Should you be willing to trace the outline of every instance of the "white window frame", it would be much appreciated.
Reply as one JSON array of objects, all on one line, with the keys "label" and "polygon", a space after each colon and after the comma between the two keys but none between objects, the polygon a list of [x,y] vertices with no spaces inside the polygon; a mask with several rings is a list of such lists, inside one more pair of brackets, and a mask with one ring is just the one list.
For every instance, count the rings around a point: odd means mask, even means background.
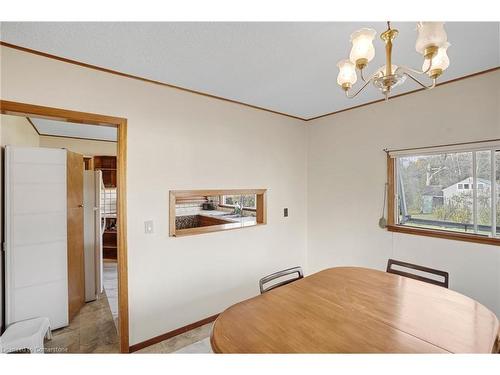
[{"label": "white window frame", "polygon": [[[234,207],[237,205],[233,204],[228,204],[225,202],[225,198],[229,195],[222,195],[221,197],[221,201],[220,205],[223,206],[230,207]],[[246,210],[256,210],[257,206],[257,198],[255,194],[255,205],[254,207],[250,207],[244,206],[243,209]],[[245,195],[253,195],[251,194],[242,194]]]},{"label": "white window frame", "polygon": [[[448,153],[459,153],[472,152],[472,183],[468,183],[469,189],[473,189],[473,223],[474,233],[467,233],[473,236],[482,237],[487,237],[478,233],[477,222],[477,192],[478,188],[476,158],[476,153],[480,151],[490,151],[490,166],[491,200],[491,230],[488,237],[499,239],[500,235],[496,233],[496,213],[497,207],[500,203],[497,192],[496,175],[496,170],[495,166],[496,160],[496,153],[500,151],[500,141],[493,141],[491,142],[486,142],[470,143],[466,145],[457,145],[420,148],[410,150],[392,151],[388,151],[389,156],[395,158],[395,180],[393,183],[395,187],[394,200],[394,214],[395,224],[402,226],[406,226],[400,223],[398,202],[399,198],[397,190],[398,183],[399,159],[405,157],[411,157],[436,155],[440,155]],[[453,231],[439,229],[438,232],[449,233],[453,233]],[[419,228],[417,225],[413,227]]]}]

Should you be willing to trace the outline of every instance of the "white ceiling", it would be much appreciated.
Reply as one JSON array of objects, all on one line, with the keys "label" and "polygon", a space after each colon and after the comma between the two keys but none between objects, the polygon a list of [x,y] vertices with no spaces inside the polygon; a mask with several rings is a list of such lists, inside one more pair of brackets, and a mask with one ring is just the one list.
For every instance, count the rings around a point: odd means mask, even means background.
[{"label": "white ceiling", "polygon": [[113,127],[92,125],[66,122],[31,117],[30,120],[41,135],[56,136],[60,136],[96,140],[117,141],[117,129]]},{"label": "white ceiling", "polygon": [[[349,35],[360,27],[372,27],[380,34],[387,26],[381,22],[320,22],[220,23],[210,22],[112,23],[59,23],[51,22],[37,23],[5,22],[0,25],[0,37],[2,41],[90,64],[227,98],[304,118],[309,118],[380,99],[382,95],[372,87],[354,100],[347,99],[336,83],[337,70],[336,62],[348,56],[350,49]],[[498,22],[448,22],[446,28],[451,46],[448,51],[452,63],[440,81],[448,80],[500,66],[500,31]],[[393,64],[420,68],[423,60],[414,48],[416,39],[415,22],[393,22],[392,26],[401,30],[393,50]],[[378,36],[375,43],[376,56],[367,69],[368,73],[384,64],[384,46]],[[394,90],[395,94],[417,89],[416,83],[408,82]]]}]

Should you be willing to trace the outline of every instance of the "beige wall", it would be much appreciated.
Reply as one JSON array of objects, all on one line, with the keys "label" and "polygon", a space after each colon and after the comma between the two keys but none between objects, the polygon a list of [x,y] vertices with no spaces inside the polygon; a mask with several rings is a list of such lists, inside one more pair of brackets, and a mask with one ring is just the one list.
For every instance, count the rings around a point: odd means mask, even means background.
[{"label": "beige wall", "polygon": [[65,148],[71,151],[87,156],[101,155],[116,156],[116,142],[96,141],[59,137],[45,136],[40,136],[40,147],[57,148]]},{"label": "beige wall", "polygon": [[377,224],[381,213],[384,184],[386,180],[386,157],[383,148],[395,149],[500,138],[500,70],[439,87],[432,91],[418,93],[341,113],[314,121],[309,128],[308,163],[308,259],[310,272],[338,265],[359,265],[384,269],[387,259],[391,257],[446,270],[450,272],[450,287],[480,301],[500,316],[500,247],[393,233],[380,229]]},{"label": "beige wall", "polygon": [[[263,275],[281,268],[301,264],[310,272],[336,265],[358,265],[383,269],[388,256],[450,270],[452,288],[475,298],[500,314],[500,251],[498,247],[391,233],[378,228],[386,166],[383,148],[415,147],[438,143],[471,141],[500,137],[499,108],[499,71],[439,87],[433,91],[414,94],[306,123],[241,106],[151,84],[91,70],[2,47],[1,85],[2,99],[125,117],[128,121],[128,161],[127,165],[130,329],[131,345],[219,312],[233,303],[258,293],[257,280]],[[180,238],[168,238],[168,190],[173,189],[223,188],[249,188],[268,188],[268,226]],[[155,234],[144,235],[144,220],[154,220]],[[282,218],[283,207],[290,207],[290,218]],[[66,89],[71,81],[71,93]]]},{"label": "beige wall", "polygon": [[[258,279],[273,271],[296,265],[306,265],[306,128],[302,122],[285,117],[148,83],[108,74],[2,47],[1,68],[1,99],[124,117],[128,119],[127,204],[128,224],[130,328],[130,343],[134,344],[217,313],[234,303],[258,294]],[[172,189],[201,189],[206,188],[268,188],[268,225],[180,238],[168,237],[168,192]],[[154,220],[154,234],[144,235],[145,220]],[[290,216],[285,219],[282,214],[284,206],[289,208]]]},{"label": "beige wall", "polygon": [[40,143],[40,137],[33,127],[25,117],[6,115],[0,115],[1,141],[1,146],[10,145],[33,147],[38,147]]}]

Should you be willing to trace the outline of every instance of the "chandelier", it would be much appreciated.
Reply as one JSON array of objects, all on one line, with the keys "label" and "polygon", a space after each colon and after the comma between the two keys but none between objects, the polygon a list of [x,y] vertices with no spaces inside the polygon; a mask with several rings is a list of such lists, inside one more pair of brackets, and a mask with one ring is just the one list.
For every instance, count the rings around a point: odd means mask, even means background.
[{"label": "chandelier", "polygon": [[[349,58],[342,60],[337,64],[339,71],[337,82],[345,92],[347,98],[354,98],[371,83],[382,92],[386,100],[388,100],[391,89],[405,82],[409,78],[425,89],[431,89],[435,87],[437,78],[449,67],[449,59],[447,55],[447,50],[450,45],[447,41],[447,36],[443,22],[417,22],[417,32],[416,51],[424,57],[422,71],[403,66],[392,65],[392,51],[393,41],[398,34],[398,29],[392,29],[388,21],[386,30],[379,36],[385,42],[386,64],[378,69],[366,79],[364,70],[375,55],[373,43],[376,33],[375,29],[363,28],[355,32],[351,36],[352,47]],[[350,92],[357,79],[356,69],[359,70],[360,77],[364,84],[354,93]],[[415,75],[428,76],[429,83],[425,84],[415,77]]]}]

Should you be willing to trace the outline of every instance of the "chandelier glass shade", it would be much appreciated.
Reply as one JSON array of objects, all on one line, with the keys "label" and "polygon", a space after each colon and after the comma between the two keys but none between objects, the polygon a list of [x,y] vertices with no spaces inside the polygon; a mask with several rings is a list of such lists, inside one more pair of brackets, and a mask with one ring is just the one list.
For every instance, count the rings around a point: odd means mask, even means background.
[{"label": "chandelier glass shade", "polygon": [[433,46],[442,47],[447,43],[447,35],[445,31],[443,22],[418,22],[417,25],[417,30],[418,34],[416,44],[416,51],[421,54],[425,55],[425,50]]},{"label": "chandelier glass shade", "polygon": [[450,44],[446,42],[444,46],[438,48],[437,54],[431,59],[425,59],[423,63],[422,70],[427,72],[430,77],[436,76],[436,78],[443,73],[442,72],[448,68],[450,62],[447,54],[447,50]]},{"label": "chandelier glass shade", "polygon": [[349,58],[351,62],[355,64],[358,68],[360,67],[364,67],[374,58],[375,54],[375,50],[373,45],[373,41],[376,35],[376,31],[372,29],[367,28],[363,28],[353,33],[351,36],[352,47]]},{"label": "chandelier glass shade", "polygon": [[337,83],[343,87],[351,88],[357,80],[357,77],[355,69],[355,66],[350,60],[346,59],[341,61],[337,64],[339,71],[337,79]]},{"label": "chandelier glass shade", "polygon": [[[425,89],[431,89],[435,87],[437,78],[448,68],[450,62],[446,52],[450,44],[447,40],[447,36],[443,22],[417,22],[417,39],[415,47],[416,51],[422,55],[423,60],[422,71],[403,66],[392,65],[392,53],[393,41],[399,33],[397,29],[392,29],[388,21],[387,28],[379,37],[385,42],[386,64],[378,69],[372,74],[365,78],[364,70],[375,55],[375,49],[373,44],[376,34],[375,29],[363,28],[353,33],[350,38],[352,45],[349,58],[342,60],[337,64],[339,71],[337,82],[345,92],[348,98],[355,97],[371,83],[382,92],[387,101],[391,89],[405,82],[407,78],[415,82]],[[357,81],[357,70],[364,84],[355,93],[351,93],[351,89]],[[427,76],[430,80],[429,84],[421,82],[415,75]]]}]

